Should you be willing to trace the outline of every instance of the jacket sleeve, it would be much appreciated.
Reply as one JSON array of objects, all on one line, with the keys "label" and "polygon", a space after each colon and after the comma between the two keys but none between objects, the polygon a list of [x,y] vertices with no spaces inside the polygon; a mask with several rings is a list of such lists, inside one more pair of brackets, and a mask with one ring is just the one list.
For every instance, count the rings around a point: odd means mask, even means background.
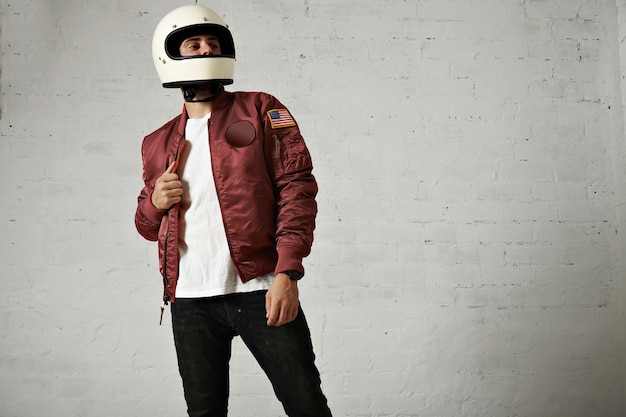
[{"label": "jacket sleeve", "polygon": [[154,189],[154,184],[155,180],[152,176],[148,174],[147,163],[145,152],[145,139],[142,148],[143,174],[144,186],[139,195],[137,208],[135,214],[135,225],[137,230],[141,236],[150,241],[157,241],[162,218],[166,215],[167,210],[156,209],[151,201],[151,196]]},{"label": "jacket sleeve", "polygon": [[[271,154],[271,175],[273,180],[276,203],[276,245],[278,257],[275,273],[283,272],[289,270],[304,272],[302,261],[310,252],[313,241],[313,234],[317,209],[316,197],[318,189],[316,181],[312,173],[313,166],[310,154],[295,120],[284,106],[276,98],[271,97],[263,113],[266,145],[267,153]],[[271,116],[270,112],[281,111]]]}]

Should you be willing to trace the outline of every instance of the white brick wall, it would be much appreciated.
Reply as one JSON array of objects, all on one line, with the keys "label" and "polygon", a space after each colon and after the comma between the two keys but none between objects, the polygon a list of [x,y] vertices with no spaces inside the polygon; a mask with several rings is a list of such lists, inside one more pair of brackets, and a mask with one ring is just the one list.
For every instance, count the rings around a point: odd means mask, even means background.
[{"label": "white brick wall", "polygon": [[[255,1],[206,3],[224,15],[234,33],[238,53],[236,90],[264,90],[277,96],[295,113],[313,155],[320,187],[318,229],[300,293],[312,330],[325,390],[336,416],[505,417],[614,417],[626,415],[626,260],[626,146],[623,104],[626,100],[626,0],[310,0]],[[4,299],[0,306],[0,417],[115,416],[155,417],[185,414],[168,317],[164,327],[157,327],[160,289],[155,246],[137,236],[133,223],[136,196],[141,187],[140,145],[142,137],[182,109],[179,93],[161,89],[151,63],[150,46],[153,27],[175,4],[165,1],[19,0],[0,3],[0,237],[0,282]],[[238,340],[232,362],[231,415],[278,416],[283,414],[258,366]]]}]

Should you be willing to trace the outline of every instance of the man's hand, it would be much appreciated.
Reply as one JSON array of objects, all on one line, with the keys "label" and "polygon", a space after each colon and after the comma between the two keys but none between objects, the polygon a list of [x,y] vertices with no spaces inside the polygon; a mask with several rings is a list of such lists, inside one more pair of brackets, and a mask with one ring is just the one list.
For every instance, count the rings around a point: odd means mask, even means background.
[{"label": "man's hand", "polygon": [[267,325],[277,327],[290,322],[294,320],[298,314],[299,300],[297,281],[289,279],[289,276],[283,273],[277,274],[266,295],[266,309]]},{"label": "man's hand", "polygon": [[183,193],[182,183],[175,171],[177,166],[177,161],[174,161],[160,177],[156,181],[155,186],[151,198],[152,204],[157,208],[163,210],[168,209],[173,205],[181,201],[181,197]]}]

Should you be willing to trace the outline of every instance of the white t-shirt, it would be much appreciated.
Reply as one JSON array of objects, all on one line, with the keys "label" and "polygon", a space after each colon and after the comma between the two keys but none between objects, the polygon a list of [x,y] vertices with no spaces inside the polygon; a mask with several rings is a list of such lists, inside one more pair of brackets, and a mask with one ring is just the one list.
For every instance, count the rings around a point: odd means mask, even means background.
[{"label": "white t-shirt", "polygon": [[182,151],[178,172],[183,185],[183,194],[180,208],[179,223],[179,277],[176,289],[176,298],[192,298],[209,297],[240,292],[247,292],[268,289],[273,279],[273,273],[257,278],[243,284],[237,274],[231,258],[214,181],[209,148],[208,127],[210,114],[201,119],[188,119],[185,132],[186,143]]}]

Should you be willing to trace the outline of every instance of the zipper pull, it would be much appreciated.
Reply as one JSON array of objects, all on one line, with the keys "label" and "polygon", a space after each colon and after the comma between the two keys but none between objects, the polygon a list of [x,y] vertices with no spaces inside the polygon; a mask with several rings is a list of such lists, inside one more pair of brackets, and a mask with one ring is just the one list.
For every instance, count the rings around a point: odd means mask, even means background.
[{"label": "zipper pull", "polygon": [[169,303],[165,300],[164,299],[160,309],[160,315],[159,326],[163,325],[162,324],[162,321],[165,308],[168,304]]},{"label": "zipper pull", "polygon": [[181,140],[181,142],[177,151],[174,162],[175,162],[175,165],[172,171],[174,174],[177,171],[182,153],[183,148],[184,149],[186,140],[185,142],[184,136]]}]

